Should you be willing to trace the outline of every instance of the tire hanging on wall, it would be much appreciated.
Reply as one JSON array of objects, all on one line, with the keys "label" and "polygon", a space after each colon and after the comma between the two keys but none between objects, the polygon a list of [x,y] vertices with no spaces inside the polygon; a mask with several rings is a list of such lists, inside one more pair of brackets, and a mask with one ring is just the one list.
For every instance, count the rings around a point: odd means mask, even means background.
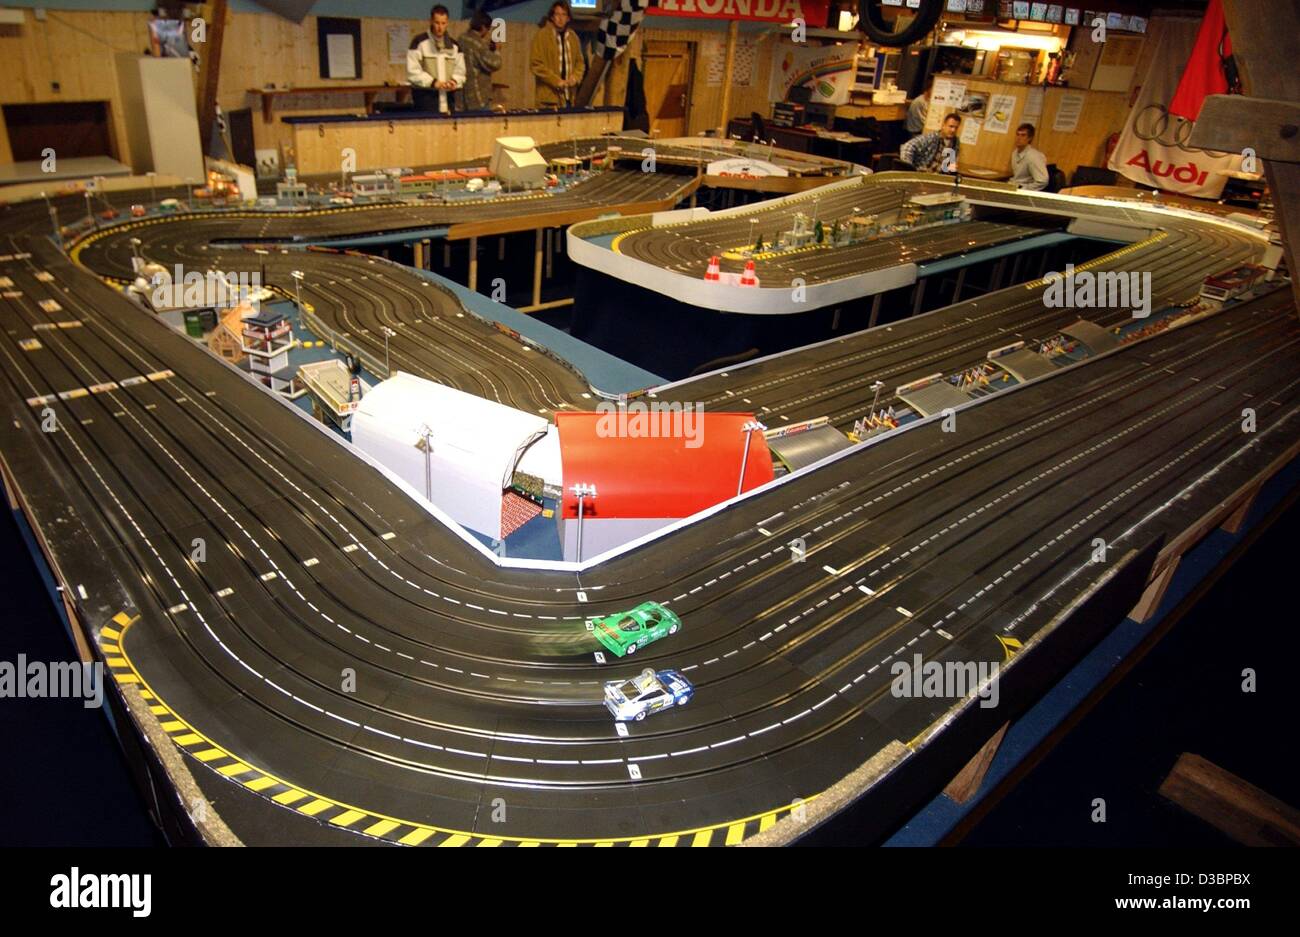
[{"label": "tire hanging on wall", "polygon": [[887,47],[904,47],[924,38],[936,25],[944,6],[944,0],[922,0],[911,23],[898,33],[891,32],[879,0],[858,0],[859,16],[858,28],[873,41]]}]

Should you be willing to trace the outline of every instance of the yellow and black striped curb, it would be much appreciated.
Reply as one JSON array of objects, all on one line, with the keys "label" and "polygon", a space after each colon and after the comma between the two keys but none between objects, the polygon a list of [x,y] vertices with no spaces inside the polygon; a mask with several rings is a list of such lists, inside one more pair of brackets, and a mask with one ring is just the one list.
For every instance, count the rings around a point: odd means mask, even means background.
[{"label": "yellow and black striped curb", "polygon": [[121,611],[99,630],[99,645],[108,667],[118,685],[135,685],[161,727],[182,752],[214,772],[264,798],[325,824],[392,843],[410,846],[605,846],[659,847],[733,845],[769,828],[786,815],[799,815],[815,796],[759,814],[706,827],[644,836],[603,839],[557,839],[490,836],[407,821],[357,807],[312,792],[266,772],[216,744],[182,718],[151,690],[122,646],[126,631],[139,619]]},{"label": "yellow and black striped curb", "polygon": [[[1164,239],[1168,236],[1167,232],[1160,231],[1141,241],[1135,242],[1124,248],[1111,252],[1073,267],[1075,273],[1107,265],[1121,257],[1129,255],[1139,250],[1144,249]],[[1024,284],[1024,289],[1031,290],[1045,287],[1056,277],[1044,276],[1044,277]],[[1058,278],[1065,274],[1057,274]]]}]

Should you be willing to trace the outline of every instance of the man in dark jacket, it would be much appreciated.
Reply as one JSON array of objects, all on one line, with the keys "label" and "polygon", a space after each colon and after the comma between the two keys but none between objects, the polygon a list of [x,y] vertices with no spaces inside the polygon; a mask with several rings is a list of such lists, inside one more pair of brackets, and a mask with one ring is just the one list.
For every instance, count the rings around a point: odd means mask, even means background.
[{"label": "man in dark jacket", "polygon": [[492,74],[502,67],[502,57],[496,50],[496,43],[489,40],[492,19],[484,10],[478,10],[472,16],[468,30],[459,40],[460,50],[464,57],[465,67],[465,81],[462,94],[462,105],[466,111],[489,110],[492,106]]}]

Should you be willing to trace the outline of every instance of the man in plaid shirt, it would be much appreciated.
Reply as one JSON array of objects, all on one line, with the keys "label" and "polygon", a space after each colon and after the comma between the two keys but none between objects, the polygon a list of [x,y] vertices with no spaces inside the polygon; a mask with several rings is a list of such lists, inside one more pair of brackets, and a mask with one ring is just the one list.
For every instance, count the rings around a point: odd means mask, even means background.
[{"label": "man in plaid shirt", "polygon": [[955,113],[950,113],[945,117],[939,130],[914,137],[900,147],[900,160],[911,165],[917,171],[956,173],[959,142],[957,136],[962,117]]}]

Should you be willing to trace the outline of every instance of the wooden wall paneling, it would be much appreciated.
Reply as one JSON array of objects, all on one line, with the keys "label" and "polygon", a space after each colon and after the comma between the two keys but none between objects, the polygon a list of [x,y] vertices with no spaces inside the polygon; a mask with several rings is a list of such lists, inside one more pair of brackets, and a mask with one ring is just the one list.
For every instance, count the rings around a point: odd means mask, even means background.
[{"label": "wooden wall paneling", "polygon": [[[1078,165],[1100,165],[1108,135],[1122,129],[1127,113],[1128,94],[1121,92],[1098,92],[1069,88],[1047,88],[1044,98],[1043,112],[1038,119],[1034,145],[1045,153],[1048,163],[1055,163],[1069,179]],[[1024,121],[1024,108],[1029,88],[1021,84],[1005,83],[982,79],[967,79],[967,89],[989,95],[1009,93],[1016,101],[1006,134],[995,134],[982,129],[975,145],[962,145],[960,164],[967,166],[1009,171],[1010,156],[1013,149],[1015,127]],[[1052,127],[1062,97],[1068,93],[1084,94],[1084,104],[1077,128],[1069,133],[1054,131]]]},{"label": "wooden wall paneling", "polygon": [[[28,14],[22,26],[0,30],[0,103],[42,103],[64,101],[108,101],[110,135],[118,159],[129,164],[131,159],[122,109],[117,97],[116,52],[142,52],[148,45],[147,14],[136,12],[84,12],[51,10],[43,23]],[[13,160],[6,133],[0,147],[0,159]]]}]

